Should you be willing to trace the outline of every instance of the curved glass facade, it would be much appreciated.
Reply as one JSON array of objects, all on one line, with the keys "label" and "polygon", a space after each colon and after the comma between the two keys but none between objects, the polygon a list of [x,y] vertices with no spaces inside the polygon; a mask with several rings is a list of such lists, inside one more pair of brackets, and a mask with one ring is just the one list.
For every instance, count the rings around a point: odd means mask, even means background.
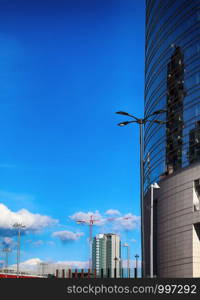
[{"label": "curved glass facade", "polygon": [[144,190],[146,192],[150,184],[159,180],[183,168],[200,160],[200,0],[146,0],[146,43],[145,78],[145,117],[160,109],[165,109],[166,113],[155,115],[155,119],[163,120],[167,123],[162,125],[149,122],[145,124],[144,145]]}]

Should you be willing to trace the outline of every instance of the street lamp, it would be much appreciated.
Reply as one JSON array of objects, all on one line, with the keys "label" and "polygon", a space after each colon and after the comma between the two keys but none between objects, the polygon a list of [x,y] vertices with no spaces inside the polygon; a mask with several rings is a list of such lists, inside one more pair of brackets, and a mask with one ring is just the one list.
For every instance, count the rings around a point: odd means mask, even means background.
[{"label": "street lamp", "polygon": [[117,114],[124,115],[130,117],[135,120],[129,121],[127,121],[119,123],[118,126],[125,126],[132,123],[136,123],[139,124],[140,130],[140,200],[141,220],[141,242],[142,262],[142,277],[144,277],[145,272],[145,268],[144,261],[145,263],[144,250],[144,221],[143,223],[144,215],[143,209],[144,195],[144,186],[143,188],[144,180],[144,171],[143,169],[144,165],[143,156],[144,152],[143,139],[143,127],[147,122],[161,124],[159,125],[166,124],[166,121],[148,119],[153,116],[161,114],[166,112],[168,111],[164,109],[160,109],[160,110],[155,111],[151,114],[142,118],[138,118],[126,112],[122,111],[119,111],[115,113]]},{"label": "street lamp", "polygon": [[154,189],[158,189],[161,187],[156,183],[152,184],[151,185],[151,202],[150,209],[151,207],[150,222],[150,277],[153,278],[153,210],[154,206],[153,208],[154,197],[153,193]]},{"label": "street lamp", "polygon": [[130,245],[128,243],[124,243],[124,245],[123,246],[127,248],[127,270],[128,278],[130,278]]},{"label": "street lamp", "polygon": [[20,240],[21,230],[25,228],[25,227],[26,226],[21,223],[16,223],[12,225],[14,226],[13,227],[17,229],[18,231],[18,241],[17,256],[17,275],[19,275],[19,271],[20,257]]}]

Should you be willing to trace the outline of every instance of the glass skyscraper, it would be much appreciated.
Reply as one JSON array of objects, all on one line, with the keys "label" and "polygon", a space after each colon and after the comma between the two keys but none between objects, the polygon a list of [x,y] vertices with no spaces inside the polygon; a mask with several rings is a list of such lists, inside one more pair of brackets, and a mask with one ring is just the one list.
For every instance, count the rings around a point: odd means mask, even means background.
[{"label": "glass skyscraper", "polygon": [[97,276],[109,277],[113,278],[115,275],[115,268],[116,270],[116,277],[120,277],[121,271],[121,247],[120,236],[116,234],[109,233],[107,234],[99,234],[95,237],[93,238],[92,247],[92,269],[95,269],[96,271]]},{"label": "glass skyscraper", "polygon": [[161,277],[200,277],[200,246],[199,235],[200,213],[199,209],[200,185],[200,0],[146,0],[146,35],[145,58],[145,117],[158,110],[165,109],[166,112],[159,115],[155,115],[155,119],[159,119],[167,122],[162,125],[148,122],[145,126],[144,143],[144,222],[145,232],[144,267],[146,276],[150,275],[149,252],[149,234],[150,214],[149,210],[150,200],[150,185],[156,182],[160,185],[160,189],[155,191],[154,208],[154,275]]}]

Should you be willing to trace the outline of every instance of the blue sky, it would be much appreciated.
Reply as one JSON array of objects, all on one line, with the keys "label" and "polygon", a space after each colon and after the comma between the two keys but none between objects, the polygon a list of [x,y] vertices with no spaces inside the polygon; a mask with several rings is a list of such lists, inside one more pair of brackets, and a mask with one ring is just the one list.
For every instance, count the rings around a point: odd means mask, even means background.
[{"label": "blue sky", "polygon": [[[139,203],[139,134],[137,126],[122,128],[115,125],[124,119],[114,114],[117,110],[124,110],[141,117],[143,113],[144,66],[144,1],[122,0],[96,0],[42,1],[0,0],[0,129],[1,135],[0,158],[0,225],[1,241],[14,244],[16,240],[15,231],[8,229],[12,222],[18,220],[26,224],[27,228],[22,238],[21,253],[21,261],[38,258],[44,261],[88,261],[88,226],[75,224],[76,213],[97,212],[99,219],[104,220],[100,225],[94,227],[94,235],[104,231],[111,231],[120,233],[123,242],[131,243],[131,256],[140,252],[140,232],[137,218],[140,214]],[[111,215],[105,214],[108,209],[117,210],[121,213],[113,215],[117,220],[113,222],[104,221]],[[16,263],[16,253],[14,249],[10,257],[10,263]],[[132,217],[124,225],[122,218],[128,214]],[[60,238],[65,234],[65,242]],[[125,256],[125,248],[121,253]]]}]

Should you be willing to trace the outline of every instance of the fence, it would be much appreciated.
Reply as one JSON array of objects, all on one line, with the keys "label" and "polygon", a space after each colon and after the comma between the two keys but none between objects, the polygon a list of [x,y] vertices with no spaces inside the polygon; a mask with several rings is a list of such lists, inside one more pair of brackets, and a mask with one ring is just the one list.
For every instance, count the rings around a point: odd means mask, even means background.
[{"label": "fence", "polygon": [[71,269],[61,269],[63,270],[58,269],[57,268],[55,274],[44,274],[47,275],[49,279],[50,278],[137,278],[141,277],[141,271],[138,267],[138,269],[134,268],[128,269],[123,268],[121,269]]}]

